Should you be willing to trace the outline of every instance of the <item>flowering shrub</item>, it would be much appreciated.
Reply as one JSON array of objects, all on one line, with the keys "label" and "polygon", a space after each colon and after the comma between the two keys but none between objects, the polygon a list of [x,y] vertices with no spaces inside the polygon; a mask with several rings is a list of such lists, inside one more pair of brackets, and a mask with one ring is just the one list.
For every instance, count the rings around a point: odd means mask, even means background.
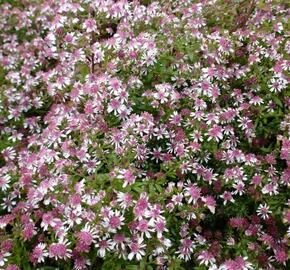
[{"label": "flowering shrub", "polygon": [[1,94],[0,101],[1,149],[0,189],[0,268],[8,270],[25,269],[172,269],[209,269],[213,270],[286,269],[290,231],[289,189],[290,179],[290,131],[289,58],[289,8],[284,1],[266,0],[233,1],[211,0],[192,1],[188,0],[131,1],[95,0],[13,0],[1,4],[0,62]]}]

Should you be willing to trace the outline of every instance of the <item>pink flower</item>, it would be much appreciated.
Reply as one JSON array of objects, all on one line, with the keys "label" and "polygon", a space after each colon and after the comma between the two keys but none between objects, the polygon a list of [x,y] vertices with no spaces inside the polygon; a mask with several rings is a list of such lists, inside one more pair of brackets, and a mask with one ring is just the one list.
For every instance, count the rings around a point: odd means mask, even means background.
[{"label": "pink flower", "polygon": [[234,198],[232,196],[231,192],[227,191],[226,191],[221,195],[220,196],[224,201],[223,203],[225,206],[228,201],[233,202],[235,202]]},{"label": "pink flower", "polygon": [[101,258],[105,257],[106,251],[110,251],[112,248],[112,241],[110,240],[108,240],[104,238],[100,240],[99,240],[95,246],[98,248],[98,253],[97,251],[98,256],[102,257]]},{"label": "pink flower", "polygon": [[35,263],[39,263],[44,262],[45,258],[48,257],[48,253],[46,249],[46,244],[42,243],[39,243],[33,250],[32,254],[30,256],[30,260]]},{"label": "pink flower", "polygon": [[128,259],[131,260],[132,260],[135,256],[136,260],[140,261],[145,254],[144,248],[145,250],[146,246],[147,245],[143,244],[143,240],[142,238],[138,238],[137,241],[134,241],[130,243],[129,244],[130,251],[128,255]]},{"label": "pink flower", "polygon": [[192,240],[188,238],[181,240],[181,245],[176,253],[179,254],[178,257],[178,258],[183,259],[186,261],[188,261],[191,257],[191,253],[193,252],[193,248],[195,247]]},{"label": "pink flower", "polygon": [[203,252],[199,252],[201,253],[199,254],[197,259],[199,260],[201,264],[205,264],[207,267],[210,263],[211,264],[215,263],[215,259],[213,255],[213,254],[208,251],[201,251]]},{"label": "pink flower", "polygon": [[50,258],[54,258],[56,260],[61,259],[65,260],[71,257],[71,249],[68,248],[68,245],[70,245],[70,242],[66,239],[59,239],[61,240],[57,243],[54,243],[50,245],[48,249]]},{"label": "pink flower", "polygon": [[79,257],[74,258],[74,269],[79,270],[84,270],[88,268],[86,267],[91,265],[91,264],[90,260],[85,258],[86,257],[77,256]]},{"label": "pink flower", "polygon": [[136,179],[136,178],[132,170],[128,169],[129,170],[122,170],[120,171],[120,175],[117,176],[117,178],[122,179],[124,179],[123,187],[126,187],[128,185],[134,184]]},{"label": "pink flower", "polygon": [[138,223],[137,227],[136,229],[141,232],[141,237],[143,237],[144,233],[147,238],[151,238],[151,236],[150,232],[151,232],[154,230],[152,229],[153,225],[153,220],[148,221],[144,219],[141,219]]},{"label": "pink flower", "polygon": [[87,32],[97,32],[97,28],[96,21],[93,19],[86,19],[84,22],[83,27],[86,31]]},{"label": "pink flower", "polygon": [[85,224],[85,227],[79,232],[76,235],[80,243],[82,243],[87,246],[89,246],[93,243],[95,243],[95,239],[97,238],[97,231],[88,224]]},{"label": "pink flower", "polygon": [[201,196],[201,189],[194,184],[188,184],[188,185],[185,189],[185,196],[188,197],[189,197],[188,202],[189,203],[193,203],[194,205]]},{"label": "pink flower", "polygon": [[286,252],[284,251],[286,250],[280,249],[279,249],[275,251],[275,258],[278,263],[282,264],[286,265],[285,264],[289,257],[288,256]]},{"label": "pink flower", "polygon": [[210,212],[214,214],[215,213],[216,203],[215,199],[211,196],[205,196],[207,197],[202,197],[202,200],[208,208],[209,208]]},{"label": "pink flower", "polygon": [[223,131],[222,127],[217,125],[215,125],[211,128],[210,128],[207,134],[208,136],[208,141],[212,140],[210,139],[215,139],[217,142],[221,140],[223,137],[222,131]]},{"label": "pink flower", "polygon": [[124,226],[124,222],[123,222],[125,218],[121,215],[119,211],[112,212],[112,210],[108,215],[108,216],[104,218],[104,220],[103,224],[104,228],[108,229],[109,232],[111,232],[115,233],[118,230],[116,229],[120,229],[123,224]]}]

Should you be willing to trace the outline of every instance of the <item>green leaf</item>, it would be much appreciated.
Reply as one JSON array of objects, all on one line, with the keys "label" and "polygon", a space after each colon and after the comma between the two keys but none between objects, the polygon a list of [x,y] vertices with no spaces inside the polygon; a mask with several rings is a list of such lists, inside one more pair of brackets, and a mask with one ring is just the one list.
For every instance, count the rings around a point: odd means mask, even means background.
[{"label": "green leaf", "polygon": [[139,270],[137,265],[127,265],[125,269],[128,270]]},{"label": "green leaf", "polygon": [[282,102],[281,101],[277,96],[273,96],[273,98],[276,104],[282,108],[283,106]]}]

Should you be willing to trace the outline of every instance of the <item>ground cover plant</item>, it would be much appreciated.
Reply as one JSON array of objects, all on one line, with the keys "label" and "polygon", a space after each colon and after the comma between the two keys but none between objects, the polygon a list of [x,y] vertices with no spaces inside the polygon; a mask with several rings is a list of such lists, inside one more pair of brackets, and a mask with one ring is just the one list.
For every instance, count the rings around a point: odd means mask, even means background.
[{"label": "ground cover plant", "polygon": [[41,269],[179,270],[186,269],[205,270],[289,269],[290,206],[290,161],[289,20],[289,3],[281,0],[162,0],[156,1],[144,0],[2,0],[0,8],[0,233],[0,269],[12,270]]}]

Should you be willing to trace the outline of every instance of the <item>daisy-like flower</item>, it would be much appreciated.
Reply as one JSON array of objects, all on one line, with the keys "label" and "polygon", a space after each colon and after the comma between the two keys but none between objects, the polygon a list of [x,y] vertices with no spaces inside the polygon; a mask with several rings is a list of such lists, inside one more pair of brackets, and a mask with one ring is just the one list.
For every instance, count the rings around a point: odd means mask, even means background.
[{"label": "daisy-like flower", "polygon": [[190,198],[188,198],[188,203],[193,203],[194,205],[201,196],[201,190],[197,185],[193,184],[190,183],[188,186],[186,186],[184,190],[185,190],[185,196]]},{"label": "daisy-like flower", "polygon": [[215,259],[215,258],[211,252],[205,250],[201,252],[200,252],[197,258],[200,262],[200,263],[206,265],[207,267],[210,263],[210,265],[214,264],[216,260]]},{"label": "daisy-like flower", "polygon": [[84,227],[84,228],[80,229],[82,230],[76,234],[79,241],[87,246],[89,246],[93,243],[95,243],[95,241],[98,236],[97,230],[96,229],[91,227],[87,222]]},{"label": "daisy-like flower", "polygon": [[132,170],[128,169],[126,170],[120,170],[120,174],[116,177],[119,179],[123,179],[124,180],[123,187],[124,188],[129,185],[133,184],[135,182],[136,178],[136,177],[133,172]]},{"label": "daisy-like flower", "polygon": [[8,175],[3,175],[5,176],[0,176],[0,188],[2,191],[6,191],[9,187],[9,185],[11,177]]},{"label": "daisy-like flower", "polygon": [[261,204],[258,206],[257,213],[257,214],[263,218],[263,219],[267,219],[269,218],[269,214],[273,213],[269,210],[269,206],[266,204]]},{"label": "daisy-like flower", "polygon": [[9,257],[11,254],[8,252],[4,252],[0,251],[0,267],[3,267],[6,263],[8,259],[6,258]]},{"label": "daisy-like flower", "polygon": [[235,188],[235,192],[234,190],[233,194],[239,194],[240,196],[244,194],[245,192],[245,184],[241,181],[240,180],[236,181],[233,185],[233,188]]},{"label": "daisy-like flower", "polygon": [[234,198],[233,197],[231,192],[227,191],[226,191],[221,195],[219,196],[224,200],[223,204],[226,205],[226,203],[230,201],[231,202],[235,202]]},{"label": "daisy-like flower", "polygon": [[6,161],[13,160],[16,156],[16,152],[14,148],[12,147],[8,147],[6,148],[1,152],[5,160]]},{"label": "daisy-like flower", "polygon": [[83,28],[87,31],[86,32],[90,33],[88,32],[97,32],[97,28],[96,21],[94,19],[90,18],[88,19],[86,19],[83,24]]},{"label": "daisy-like flower", "polygon": [[241,117],[237,120],[240,124],[237,126],[241,127],[242,130],[246,130],[252,123],[252,121],[247,117]]},{"label": "daisy-like flower", "polygon": [[123,224],[124,226],[124,222],[123,222],[125,219],[122,214],[118,211],[114,211],[116,212],[111,211],[104,219],[103,223],[104,228],[108,229],[109,233],[110,232],[116,233],[117,229],[120,229]]},{"label": "daisy-like flower", "polygon": [[16,201],[12,200],[15,198],[10,196],[12,195],[8,195],[8,196],[3,198],[3,203],[1,203],[0,207],[1,205],[2,209],[6,210],[5,209],[9,212],[11,212],[13,208],[16,204]]},{"label": "daisy-like flower", "polygon": [[247,257],[244,257],[244,258],[240,256],[234,260],[228,260],[220,266],[219,270],[249,270],[254,269],[252,264],[251,263],[247,261]]},{"label": "daisy-like flower", "polygon": [[208,138],[208,142],[209,141],[212,139],[216,140],[217,142],[221,140],[223,137],[222,131],[223,131],[222,127],[217,125],[215,125],[211,128],[210,128],[207,134]]},{"label": "daisy-like flower", "polygon": [[275,183],[270,183],[266,185],[262,188],[262,193],[265,194],[269,194],[271,196],[274,194],[275,195],[279,194],[278,187],[279,186]]},{"label": "daisy-like flower", "polygon": [[205,196],[207,197],[202,197],[202,200],[206,206],[207,206],[210,211],[210,212],[214,214],[215,213],[216,203],[215,199],[211,196]]},{"label": "daisy-like flower", "polygon": [[112,249],[118,250],[125,251],[126,247],[125,243],[127,240],[124,235],[125,234],[121,234],[117,233],[119,234],[115,234],[112,241]]},{"label": "daisy-like flower", "polygon": [[157,244],[157,245],[156,249],[152,251],[153,256],[159,255],[162,254],[168,250],[172,245],[171,241],[169,241],[171,240],[163,237],[158,239],[160,244]]},{"label": "daisy-like flower", "polygon": [[191,255],[193,251],[194,246],[195,246],[192,240],[188,238],[181,240],[181,245],[176,253],[179,254],[178,257],[180,259],[187,261],[191,258]]},{"label": "daisy-like flower", "polygon": [[276,250],[275,251],[275,258],[277,262],[284,265],[285,267],[286,265],[286,263],[289,258],[287,252],[286,253],[287,249],[286,251],[280,248]]},{"label": "daisy-like flower", "polygon": [[264,103],[264,102],[262,98],[258,96],[254,96],[254,98],[253,96],[249,102],[251,104],[256,105],[260,105]]},{"label": "daisy-like flower", "polygon": [[155,87],[158,92],[153,94],[153,97],[158,100],[159,100],[161,104],[165,103],[169,100],[170,94],[172,90],[172,88],[170,84],[166,84],[166,83],[164,84],[159,84],[155,86]]},{"label": "daisy-like flower", "polygon": [[48,249],[50,258],[54,258],[56,260],[62,259],[65,260],[69,259],[71,256],[72,250],[67,247],[70,245],[70,242],[66,239],[61,238],[58,243],[54,243],[50,245]]},{"label": "daisy-like flower", "polygon": [[275,93],[280,92],[287,87],[288,82],[284,78],[278,77],[273,77],[270,81],[269,86],[268,84],[269,88],[270,91]]},{"label": "daisy-like flower", "polygon": [[182,193],[178,193],[178,194],[175,195],[175,193],[172,197],[172,201],[174,204],[175,205],[182,206],[183,195]]},{"label": "daisy-like flower", "polygon": [[109,113],[113,112],[115,116],[116,115],[119,114],[125,109],[126,109],[125,105],[119,100],[115,98],[116,99],[113,99],[109,102],[107,112],[108,110],[108,114]]},{"label": "daisy-like flower", "polygon": [[117,195],[117,201],[122,209],[125,209],[129,207],[133,204],[133,199],[131,194],[129,193],[118,192]]},{"label": "daisy-like flower", "polygon": [[111,251],[112,249],[112,240],[111,240],[104,238],[100,240],[99,240],[96,245],[95,245],[98,250],[97,255],[101,257],[101,258],[105,257],[106,253],[106,251]]},{"label": "daisy-like flower", "polygon": [[168,232],[168,229],[166,227],[166,223],[164,219],[158,218],[154,223],[154,228],[157,233],[157,238],[162,238],[163,236],[163,232]]},{"label": "daisy-like flower", "polygon": [[153,148],[152,153],[151,151],[152,156],[151,160],[156,160],[156,164],[157,163],[162,159],[162,148],[160,147],[156,148]]},{"label": "daisy-like flower", "polygon": [[143,238],[139,237],[138,237],[137,241],[134,241],[129,244],[130,251],[128,255],[128,259],[131,260],[132,260],[135,256],[136,260],[140,261],[145,254],[144,248],[145,250],[146,246],[143,242]]},{"label": "daisy-like flower", "polygon": [[91,264],[90,260],[84,257],[81,257],[79,256],[74,259],[74,269],[77,270],[84,270],[88,269],[88,267],[86,267],[91,265]]},{"label": "daisy-like flower", "polygon": [[203,137],[200,131],[196,130],[195,129],[191,135],[190,133],[190,136],[193,140],[195,142],[201,142],[203,141]]},{"label": "daisy-like flower", "polygon": [[148,222],[146,219],[141,219],[138,223],[137,227],[136,229],[141,232],[141,237],[143,238],[144,233],[147,238],[151,238],[151,236],[150,232],[154,231],[153,227],[154,225],[154,223],[152,219],[151,218]]},{"label": "daisy-like flower", "polygon": [[172,124],[180,126],[182,120],[182,116],[176,111],[174,111],[172,115],[171,115],[169,119]]},{"label": "daisy-like flower", "polygon": [[42,243],[39,243],[33,250],[32,254],[31,255],[31,260],[34,262],[40,263],[44,262],[45,258],[49,255],[46,249],[46,244]]}]

